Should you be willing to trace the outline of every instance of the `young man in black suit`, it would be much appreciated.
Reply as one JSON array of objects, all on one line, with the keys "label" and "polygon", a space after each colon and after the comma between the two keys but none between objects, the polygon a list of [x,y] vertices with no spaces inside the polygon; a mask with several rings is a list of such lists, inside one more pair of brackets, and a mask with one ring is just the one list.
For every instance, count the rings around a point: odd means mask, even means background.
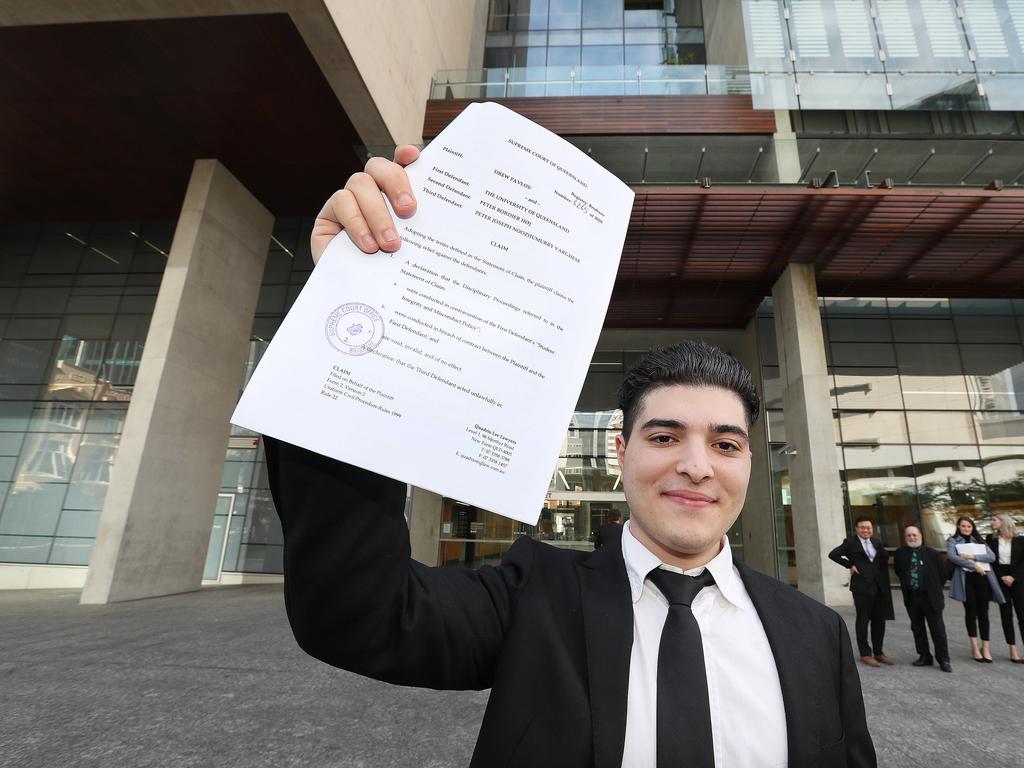
[{"label": "young man in black suit", "polygon": [[924,545],[921,530],[915,525],[907,525],[904,531],[904,544],[897,549],[893,558],[893,568],[900,582],[905,606],[909,616],[916,649],[919,655],[913,666],[932,666],[933,656],[929,648],[928,633],[930,629],[934,651],[934,658],[943,672],[951,672],[947,638],[943,620],[944,598],[943,590],[946,568],[944,559],[940,553]]},{"label": "young man in black suit", "polygon": [[[331,664],[391,683],[448,689],[492,689],[471,766],[598,766],[686,764],[698,768],[715,765],[874,766],[876,762],[845,622],[834,612],[782,583],[733,562],[726,534],[741,510],[750,474],[750,426],[758,415],[759,399],[749,373],[725,352],[704,344],[686,343],[652,352],[631,371],[619,392],[625,426],[615,445],[631,517],[618,536],[593,553],[561,549],[521,536],[497,568],[430,568],[412,560],[404,514],[406,485],[266,437],[268,476],[285,537],[285,600],[294,634],[303,650]],[[399,165],[372,161],[366,172],[325,206],[313,231],[314,257],[343,226],[357,246],[368,236],[391,251],[398,247],[379,190],[383,189],[400,213],[411,213],[409,181]],[[395,158],[413,162],[416,149],[401,146]],[[673,580],[696,586],[681,596]],[[686,685],[662,685],[663,674]]]},{"label": "young man in black suit", "polygon": [[[855,632],[861,662],[868,666],[878,667],[882,664],[893,665],[894,661],[883,650],[885,630],[885,621],[894,619],[894,614],[889,579],[888,554],[878,538],[873,537],[873,524],[868,517],[859,517],[855,522],[855,532],[829,553],[829,558],[850,571],[850,589],[853,594],[856,612]],[[872,643],[868,644],[868,627],[870,623]]]}]

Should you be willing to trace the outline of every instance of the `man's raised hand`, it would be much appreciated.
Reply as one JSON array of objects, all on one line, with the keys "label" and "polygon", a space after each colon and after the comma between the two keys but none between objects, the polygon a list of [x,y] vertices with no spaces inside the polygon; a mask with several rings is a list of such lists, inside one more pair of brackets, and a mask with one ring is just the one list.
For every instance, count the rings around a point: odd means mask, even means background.
[{"label": "man's raised hand", "polygon": [[336,192],[329,198],[316,218],[311,236],[311,251],[315,264],[331,240],[344,229],[352,241],[364,252],[373,253],[379,250],[392,253],[400,247],[400,240],[384,201],[385,194],[396,213],[403,218],[415,214],[416,202],[404,167],[419,158],[419,150],[411,145],[403,145],[396,148],[393,162],[379,157],[372,158],[367,162],[363,172],[357,172],[350,177],[344,187]]}]

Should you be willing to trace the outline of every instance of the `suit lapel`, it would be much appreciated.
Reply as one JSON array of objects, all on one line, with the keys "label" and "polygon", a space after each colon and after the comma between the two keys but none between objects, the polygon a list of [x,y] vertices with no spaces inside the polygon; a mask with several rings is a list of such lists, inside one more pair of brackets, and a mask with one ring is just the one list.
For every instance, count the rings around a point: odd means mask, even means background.
[{"label": "suit lapel", "polygon": [[788,603],[777,591],[791,588],[752,570],[741,563],[735,563],[760,619],[773,654],[780,681],[787,727],[788,766],[795,768],[805,765],[804,755],[817,746],[818,740],[814,727],[816,720],[811,710],[814,706],[812,692],[819,683],[808,677],[804,660],[810,658],[804,633],[800,629],[799,617],[793,617]]},{"label": "suit lapel", "polygon": [[620,544],[617,538],[577,565],[585,632],[595,768],[617,768],[621,765],[624,747],[630,660],[633,637],[633,616],[631,596]]}]

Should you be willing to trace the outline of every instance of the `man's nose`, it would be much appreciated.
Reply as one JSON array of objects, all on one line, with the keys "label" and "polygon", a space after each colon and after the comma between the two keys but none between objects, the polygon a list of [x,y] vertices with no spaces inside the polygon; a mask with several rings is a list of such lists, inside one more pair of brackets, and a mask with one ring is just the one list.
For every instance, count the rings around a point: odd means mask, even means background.
[{"label": "man's nose", "polygon": [[687,441],[681,444],[681,452],[677,461],[676,468],[676,473],[687,475],[693,483],[698,483],[712,476],[714,472],[711,460],[710,450],[703,442]]}]

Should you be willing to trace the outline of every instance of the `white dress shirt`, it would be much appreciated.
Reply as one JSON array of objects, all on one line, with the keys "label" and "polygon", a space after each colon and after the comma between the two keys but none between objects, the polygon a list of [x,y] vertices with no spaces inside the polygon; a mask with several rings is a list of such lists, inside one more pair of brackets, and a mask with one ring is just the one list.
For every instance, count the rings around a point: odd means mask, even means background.
[{"label": "white dress shirt", "polygon": [[[784,768],[788,760],[787,731],[784,706],[776,663],[758,615],[732,561],[730,545],[724,537],[722,550],[708,565],[716,583],[702,590],[691,606],[701,632],[707,678],[716,768]],[[665,565],[631,534],[628,520],[623,526],[622,547],[633,600],[634,634],[630,665],[623,768],[656,768],[657,662],[662,629],[668,612],[668,604],[660,591],[645,576],[657,566],[681,573],[680,569]],[[685,571],[689,576],[701,573],[703,568]]]},{"label": "white dress shirt", "polygon": [[1012,539],[1007,539],[999,536],[998,541],[998,563],[1007,565],[1011,563],[1011,549]]},{"label": "white dress shirt", "polygon": [[870,539],[862,539],[861,540],[863,548],[869,559],[872,563],[875,560],[876,553],[875,549]]}]

